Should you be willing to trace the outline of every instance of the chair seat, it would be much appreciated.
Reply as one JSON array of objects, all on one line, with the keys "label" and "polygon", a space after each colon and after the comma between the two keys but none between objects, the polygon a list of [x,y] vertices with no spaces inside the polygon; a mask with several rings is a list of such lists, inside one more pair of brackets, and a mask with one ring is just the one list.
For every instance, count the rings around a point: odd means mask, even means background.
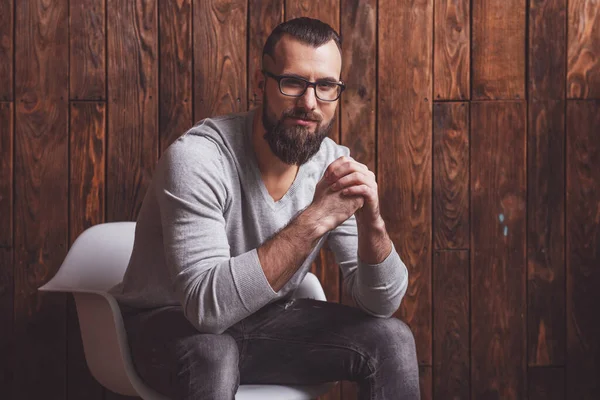
[{"label": "chair seat", "polygon": [[310,386],[293,386],[271,385],[241,385],[235,397],[235,400],[310,400],[315,398],[328,392],[334,385],[333,383],[325,383],[325,384]]}]

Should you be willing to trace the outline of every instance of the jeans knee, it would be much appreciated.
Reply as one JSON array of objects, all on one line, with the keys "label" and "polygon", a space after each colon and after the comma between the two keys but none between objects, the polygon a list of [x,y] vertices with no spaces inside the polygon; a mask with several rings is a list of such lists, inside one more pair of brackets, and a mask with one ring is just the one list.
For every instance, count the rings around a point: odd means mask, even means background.
[{"label": "jeans knee", "polygon": [[[178,344],[178,348],[175,352],[178,358],[177,381],[188,382],[187,387],[205,387],[201,390],[208,390],[212,393],[221,393],[222,398],[229,398],[230,394],[235,393],[239,384],[239,351],[236,342],[230,335],[212,335],[211,340],[207,340],[206,335],[198,335],[190,337]],[[205,398],[213,398],[208,396]]]},{"label": "jeans knee", "polygon": [[414,336],[409,326],[399,319],[393,317],[391,318],[373,320],[372,333],[370,340],[374,358],[379,360],[383,359],[392,360],[396,360],[403,365],[407,366],[416,363],[416,349]]},{"label": "jeans knee", "polygon": [[176,353],[180,353],[180,358],[184,363],[196,365],[204,370],[219,371],[225,371],[238,368],[239,354],[237,344],[235,340],[230,336],[226,335],[210,335],[214,337],[207,341],[205,335],[199,335],[190,337],[180,343]]},{"label": "jeans knee", "polygon": [[414,336],[409,326],[405,322],[393,317],[386,320],[387,328],[387,332],[388,336],[395,339],[395,340],[392,339],[395,343],[403,347],[415,347],[415,341]]},{"label": "jeans knee", "polygon": [[365,324],[361,324],[360,328],[356,333],[361,339],[356,342],[358,346],[357,351],[361,353],[361,361],[355,377],[359,384],[359,391],[361,398],[398,398],[415,399],[419,398],[419,375],[414,336],[406,323],[392,317],[387,319],[377,318],[372,318]]}]

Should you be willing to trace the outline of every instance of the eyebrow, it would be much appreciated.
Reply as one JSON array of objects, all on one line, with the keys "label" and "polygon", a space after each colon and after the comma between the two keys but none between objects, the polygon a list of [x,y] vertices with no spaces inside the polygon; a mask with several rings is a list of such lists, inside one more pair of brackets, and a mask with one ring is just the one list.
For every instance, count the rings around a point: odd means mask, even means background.
[{"label": "eyebrow", "polygon": [[[336,83],[340,82],[340,80],[330,76],[328,77],[321,78],[316,80],[316,82],[322,82],[324,81]],[[305,77],[301,76],[297,74],[289,73],[282,73],[283,76],[292,77],[301,79],[305,80],[309,80]]]}]

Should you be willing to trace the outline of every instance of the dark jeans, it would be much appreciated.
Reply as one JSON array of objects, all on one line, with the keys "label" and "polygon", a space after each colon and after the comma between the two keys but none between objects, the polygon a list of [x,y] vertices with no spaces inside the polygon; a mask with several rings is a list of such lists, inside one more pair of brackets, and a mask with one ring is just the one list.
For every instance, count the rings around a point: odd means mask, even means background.
[{"label": "dark jeans", "polygon": [[345,380],[358,382],[360,399],[419,399],[419,378],[414,339],[408,326],[396,318],[384,319],[373,317],[356,308],[339,304],[308,299],[296,299],[270,304],[220,334],[200,334],[184,316],[180,307],[168,307],[136,313],[123,313],[134,365],[142,380],[155,390],[173,399],[233,399],[239,384],[281,384],[300,385]]}]

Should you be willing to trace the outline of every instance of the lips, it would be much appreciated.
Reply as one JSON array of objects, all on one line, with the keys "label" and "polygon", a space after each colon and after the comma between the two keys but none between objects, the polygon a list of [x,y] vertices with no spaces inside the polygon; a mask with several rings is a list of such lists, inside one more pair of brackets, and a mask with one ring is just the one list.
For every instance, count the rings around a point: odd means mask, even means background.
[{"label": "lips", "polygon": [[312,123],[317,123],[318,121],[311,119],[306,119],[294,117],[288,117],[289,119],[298,124],[303,125],[308,125]]}]

